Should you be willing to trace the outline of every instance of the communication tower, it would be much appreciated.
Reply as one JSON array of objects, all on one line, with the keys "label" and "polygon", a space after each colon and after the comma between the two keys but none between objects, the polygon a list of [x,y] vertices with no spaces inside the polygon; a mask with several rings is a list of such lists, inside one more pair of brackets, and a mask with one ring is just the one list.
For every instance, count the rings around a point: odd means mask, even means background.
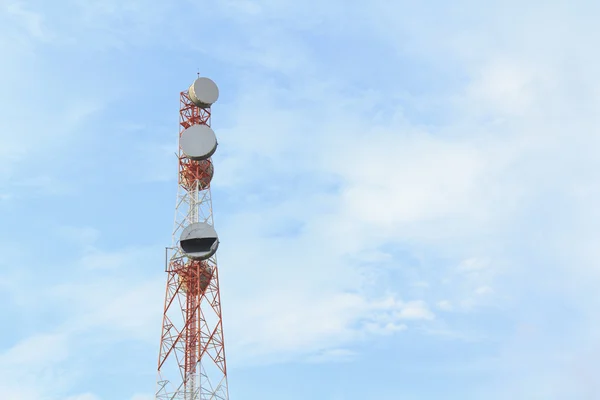
[{"label": "communication tower", "polygon": [[227,375],[216,252],[219,244],[218,236],[214,228],[210,185],[213,175],[213,164],[211,158],[217,147],[216,135],[211,128],[211,106],[219,97],[218,87],[212,80],[199,76],[188,89],[180,94],[178,164],[178,188],[172,244],[166,251],[166,263],[167,280],[159,358],[156,400],[228,400]]}]

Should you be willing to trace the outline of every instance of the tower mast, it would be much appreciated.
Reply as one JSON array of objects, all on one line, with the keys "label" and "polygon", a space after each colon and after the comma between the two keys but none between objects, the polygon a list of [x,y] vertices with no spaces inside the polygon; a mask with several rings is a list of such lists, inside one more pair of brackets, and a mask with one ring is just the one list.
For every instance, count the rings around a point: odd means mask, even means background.
[{"label": "tower mast", "polygon": [[211,106],[218,98],[219,93],[216,84],[211,79],[198,77],[188,89],[180,93],[179,134],[178,159],[179,163],[178,188],[172,244],[167,250],[167,280],[159,355],[156,400],[228,400],[227,375],[216,252],[219,242],[214,226],[210,185],[213,174],[213,165],[211,157],[216,150],[217,144],[215,133],[211,128]]}]

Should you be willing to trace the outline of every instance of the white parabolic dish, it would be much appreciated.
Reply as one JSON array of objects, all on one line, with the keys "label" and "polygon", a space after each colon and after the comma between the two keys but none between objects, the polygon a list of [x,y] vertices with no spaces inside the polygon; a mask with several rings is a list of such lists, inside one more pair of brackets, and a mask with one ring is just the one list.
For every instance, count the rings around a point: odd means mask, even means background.
[{"label": "white parabolic dish", "polygon": [[180,139],[180,145],[182,152],[189,158],[198,161],[210,158],[216,150],[217,146],[217,140],[214,131],[206,125],[193,125],[182,132]]},{"label": "white parabolic dish", "polygon": [[209,224],[202,222],[189,224],[182,232],[180,239],[180,244],[181,248],[187,256],[193,259],[204,260],[216,253],[219,244],[217,234],[214,228]]},{"label": "white parabolic dish", "polygon": [[219,91],[217,85],[210,78],[200,77],[194,81],[188,90],[188,94],[191,101],[197,106],[201,108],[207,108],[217,101],[219,96]]}]

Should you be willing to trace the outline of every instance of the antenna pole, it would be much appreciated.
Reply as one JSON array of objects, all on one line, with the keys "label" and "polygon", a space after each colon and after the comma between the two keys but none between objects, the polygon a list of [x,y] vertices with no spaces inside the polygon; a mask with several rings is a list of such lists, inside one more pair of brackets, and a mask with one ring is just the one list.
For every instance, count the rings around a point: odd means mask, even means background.
[{"label": "antenna pole", "polygon": [[[213,175],[212,151],[203,148],[199,153],[190,152],[185,143],[204,144],[207,132],[211,132],[211,105],[218,99],[218,87],[209,78],[198,78],[189,89],[180,93],[178,164],[178,188],[172,244],[168,249],[166,270],[167,278],[163,318],[163,325],[159,351],[156,400],[229,400],[217,259],[214,244],[209,253],[199,253],[184,245],[190,240],[213,238],[213,243],[219,243],[214,228],[210,185]],[[213,232],[206,236],[204,232]]]}]

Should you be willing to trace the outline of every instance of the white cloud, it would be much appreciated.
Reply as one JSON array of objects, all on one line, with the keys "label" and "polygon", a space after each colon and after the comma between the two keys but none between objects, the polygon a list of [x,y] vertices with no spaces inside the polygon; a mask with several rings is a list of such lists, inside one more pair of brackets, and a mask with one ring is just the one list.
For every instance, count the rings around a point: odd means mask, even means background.
[{"label": "white cloud", "polygon": [[[348,132],[350,146],[344,146],[334,159],[337,163],[333,170],[345,178],[346,188],[341,201],[348,215],[355,215],[359,220],[379,227],[388,228],[397,224],[408,224],[451,214],[465,215],[469,211],[475,214],[479,211],[471,208],[474,199],[478,198],[476,191],[476,185],[482,166],[482,157],[465,145],[457,145],[430,138],[426,134],[409,137],[403,137],[401,129],[397,134],[392,128],[382,135],[372,131],[361,139]],[[351,158],[356,154],[360,154],[361,163],[352,162]]]},{"label": "white cloud", "polygon": [[447,300],[442,300],[437,303],[438,308],[444,311],[452,311],[453,307],[451,302]]},{"label": "white cloud", "polygon": [[31,50],[28,45],[33,41],[40,42],[46,42],[52,39],[53,34],[47,27],[42,14],[31,10],[26,7],[23,2],[18,1],[6,1],[0,4],[0,21],[3,21],[3,27],[7,35],[0,38],[0,46],[4,51],[8,50],[18,52],[24,49]]},{"label": "white cloud", "polygon": [[[272,361],[287,359],[291,356],[307,356],[311,359],[319,354],[324,354],[340,345],[344,345],[367,339],[373,335],[387,335],[407,329],[406,321],[427,321],[435,317],[423,301],[402,302],[392,297],[381,300],[369,300],[357,294],[329,293],[307,293],[303,290],[285,291],[273,291],[263,294],[258,294],[233,308],[225,309],[231,358],[245,363],[252,362],[252,358],[259,357]],[[242,328],[249,325],[253,326],[251,332]]]},{"label": "white cloud", "polygon": [[[73,189],[70,183],[58,179],[52,175],[54,164],[48,164],[44,162],[49,155],[56,154],[73,138],[81,135],[81,129],[86,119],[99,112],[103,107],[101,99],[90,100],[77,96],[79,100],[70,100],[56,99],[53,109],[36,112],[36,119],[27,121],[25,105],[29,100],[23,98],[23,93],[14,91],[14,99],[4,99],[0,95],[0,104],[4,104],[6,112],[0,120],[0,138],[3,144],[0,154],[0,185],[7,194],[13,197],[31,196],[31,194],[42,194],[46,195],[71,193]],[[26,80],[26,73],[19,71],[17,67],[14,71],[6,71],[15,81]],[[29,82],[23,89],[33,89]],[[22,135],[15,135],[14,131],[20,131]],[[12,88],[7,88],[10,94]]]},{"label": "white cloud", "polygon": [[41,335],[33,336],[18,343],[7,351],[3,353],[1,357],[4,361],[3,365],[10,366],[29,366],[34,363],[38,362],[42,369],[47,363],[54,362],[59,362],[68,358],[67,339],[64,335],[58,334],[47,334]]},{"label": "white cloud", "polygon": [[406,303],[398,313],[397,316],[402,319],[421,319],[430,320],[434,318],[434,314],[429,310],[426,304],[422,301],[414,301]]},{"label": "white cloud", "polygon": [[486,269],[489,265],[489,260],[474,258],[470,258],[461,262],[458,268],[459,271],[467,273],[472,272],[480,271]]},{"label": "white cloud", "polygon": [[[12,400],[57,400],[66,398],[65,394],[72,393],[78,381],[94,370],[95,366],[88,363],[86,358],[95,356],[93,352],[80,350],[108,346],[113,347],[130,340],[158,351],[158,339],[160,335],[160,320],[165,282],[159,268],[156,275],[160,280],[141,272],[149,265],[158,265],[162,268],[160,247],[157,251],[140,251],[137,258],[130,258],[127,268],[105,270],[98,272],[88,270],[89,259],[84,256],[75,265],[67,266],[69,279],[60,284],[32,278],[30,274],[16,273],[0,277],[0,287],[3,295],[8,295],[9,302],[33,317],[45,310],[51,310],[53,323],[46,333],[36,333],[7,348],[0,356],[0,384],[6,396]],[[77,241],[84,248],[95,242],[99,235],[97,229],[89,228],[64,227],[57,230],[65,238]],[[96,250],[99,259],[116,260],[127,259],[130,249],[126,248],[121,252],[111,252],[112,257],[104,257]],[[91,393],[84,393],[68,398],[75,400],[103,400]],[[26,286],[37,294],[33,299],[30,294],[21,300],[22,288]],[[9,258],[4,260],[13,263]]]},{"label": "white cloud", "polygon": [[483,295],[491,293],[493,293],[493,289],[491,287],[487,286],[481,286],[476,289],[475,292],[478,295]]},{"label": "white cloud", "polygon": [[61,367],[62,363],[70,357],[68,336],[61,334],[38,334],[22,340],[0,354],[0,385],[6,398],[18,400],[54,399],[57,391],[69,381],[71,372]]},{"label": "white cloud", "polygon": [[479,74],[468,89],[468,96],[473,102],[500,117],[523,116],[532,111],[532,107],[536,102],[534,98],[535,88],[533,87],[536,79],[543,79],[540,69],[522,65],[516,60],[492,60],[480,70]]}]

